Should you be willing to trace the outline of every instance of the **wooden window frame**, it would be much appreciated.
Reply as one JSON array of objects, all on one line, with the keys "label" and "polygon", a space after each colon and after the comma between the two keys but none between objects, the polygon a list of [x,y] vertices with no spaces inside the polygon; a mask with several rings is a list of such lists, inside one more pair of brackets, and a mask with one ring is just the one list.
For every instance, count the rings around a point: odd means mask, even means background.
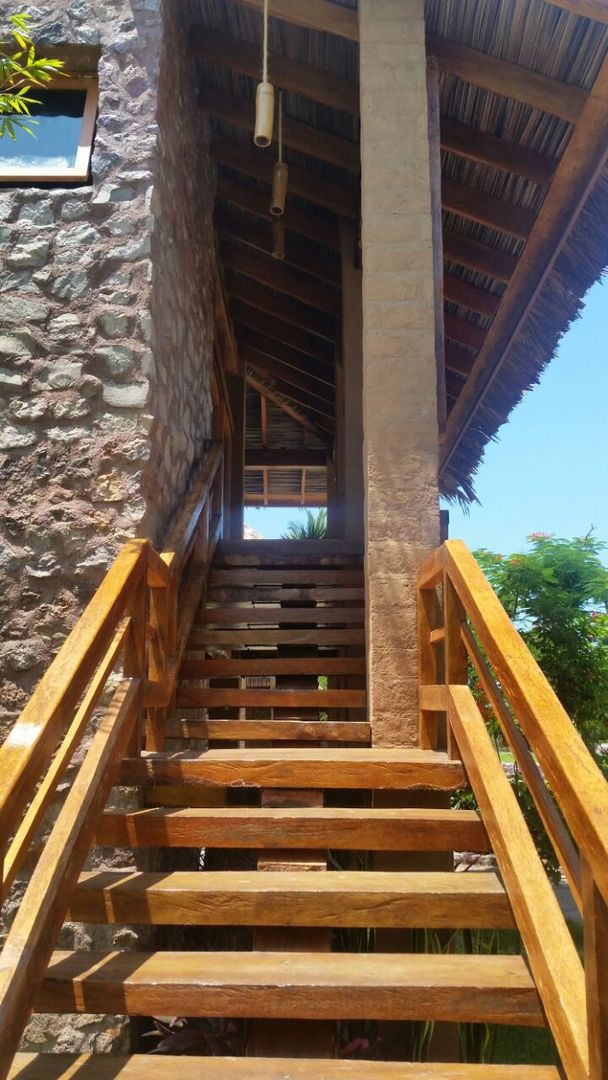
[{"label": "wooden window frame", "polygon": [[[86,96],[75,163],[72,167],[30,167],[16,168],[11,165],[0,165],[0,182],[26,182],[37,181],[49,183],[63,183],[84,182],[88,179],[98,108],[99,91],[97,78],[73,78],[67,79],[53,79],[39,88],[45,90],[86,91]],[[37,88],[32,87],[32,93]]]}]

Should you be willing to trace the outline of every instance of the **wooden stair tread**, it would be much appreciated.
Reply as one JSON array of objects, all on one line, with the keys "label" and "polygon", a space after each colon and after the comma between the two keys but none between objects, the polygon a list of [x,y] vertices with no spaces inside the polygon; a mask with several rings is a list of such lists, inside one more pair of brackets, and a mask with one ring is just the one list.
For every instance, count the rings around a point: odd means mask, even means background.
[{"label": "wooden stair tread", "polygon": [[[283,720],[248,720],[216,719],[204,720],[168,720],[167,725],[167,737],[172,738],[190,738],[214,740],[273,741],[281,740],[298,741],[336,741],[369,743],[371,736],[371,726],[365,722],[347,721]],[[178,694],[178,704],[181,699]]]},{"label": "wooden stair tread", "polygon": [[356,602],[364,604],[364,590],[362,586],[337,585],[292,587],[288,586],[259,585],[236,582],[229,586],[210,586],[207,591],[207,601],[215,604],[248,603],[321,602]]},{"label": "wooden stair tread", "polygon": [[337,926],[344,927],[512,928],[513,915],[503,887],[495,873],[461,874],[437,871],[423,872],[339,871],[315,874],[308,871],[183,871],[160,873],[113,871],[92,871],[82,874],[70,901],[68,918],[75,921],[101,923],[175,925]]},{"label": "wooden stair tread", "polygon": [[281,689],[239,688],[218,688],[179,686],[176,695],[176,707],[200,708],[229,707],[265,708],[301,708],[324,709],[332,708],[365,709],[367,702],[367,693],[363,690]]},{"label": "wooden stair tread", "polygon": [[268,627],[246,628],[235,627],[230,629],[202,628],[192,630],[189,640],[189,645],[228,645],[232,648],[246,647],[250,645],[313,645],[338,646],[340,645],[365,644],[365,628],[336,627],[332,628],[312,626],[306,629],[296,628],[292,629]]},{"label": "wooden stair tread", "polygon": [[337,1060],[236,1057],[188,1057],[168,1055],[82,1055],[18,1053],[7,1080],[199,1080],[203,1077],[209,1080],[486,1080],[559,1080],[558,1070],[552,1066],[534,1066],[470,1064],[412,1063]]},{"label": "wooden stair tread", "polygon": [[292,674],[319,675],[365,675],[366,667],[365,658],[335,657],[326,657],[322,655],[315,657],[279,657],[270,653],[267,658],[247,659],[207,659],[191,651],[185,654],[179,674],[183,678],[198,678],[264,676]]},{"label": "wooden stair tread", "polygon": [[284,608],[277,604],[273,605],[266,604],[258,607],[207,607],[202,611],[193,627],[194,632],[215,625],[226,627],[232,625],[251,624],[283,625],[288,624],[314,624],[319,626],[333,624],[349,624],[362,625],[365,620],[365,611],[363,607],[337,607],[322,606],[295,608]]},{"label": "wooden stair tread", "polygon": [[209,750],[205,752],[144,753],[138,758],[125,759],[120,767],[119,782],[125,784],[170,784],[195,783],[219,786],[254,786],[290,788],[333,788],[398,789],[420,787],[438,790],[451,790],[463,785],[465,781],[464,771],[460,762],[449,759],[445,753],[415,749],[335,748]]},{"label": "wooden stair tread", "polygon": [[148,809],[132,811],[106,811],[99,822],[95,843],[111,846],[149,846],[267,848],[387,850],[469,850],[486,853],[490,848],[484,826],[475,811],[461,810],[403,808],[394,809],[310,808],[244,808],[207,807],[178,809]]},{"label": "wooden stair tread", "polygon": [[215,564],[210,568],[209,587],[242,585],[246,586],[259,584],[266,587],[287,585],[306,586],[338,586],[342,585],[362,587],[363,579],[363,566],[343,568],[314,567],[313,569],[293,568],[287,565],[282,567],[258,567],[220,568]]},{"label": "wooden stair tread", "polygon": [[543,1026],[544,1018],[536,989],[523,957],[494,955],[298,953],[284,952],[114,952],[104,953],[58,951],[53,954],[36,1004],[37,1011],[48,1013],[81,1012],[99,1014],[164,1015],[170,1000],[172,1014],[189,1016],[258,1017],[281,1019],[425,1019]]}]

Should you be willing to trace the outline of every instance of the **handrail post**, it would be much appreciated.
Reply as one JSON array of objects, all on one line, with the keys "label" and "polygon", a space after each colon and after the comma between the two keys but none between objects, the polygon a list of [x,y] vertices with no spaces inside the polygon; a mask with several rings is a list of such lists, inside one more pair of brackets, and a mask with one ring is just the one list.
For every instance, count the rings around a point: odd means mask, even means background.
[{"label": "handrail post", "polygon": [[608,907],[595,882],[592,870],[584,856],[582,862],[582,877],[584,936],[584,962],[586,989],[590,1076],[590,1080],[608,1080]]},{"label": "handrail post", "polygon": [[[142,692],[146,685],[148,605],[148,592],[147,573],[144,572],[133,592],[127,608],[127,614],[130,620],[130,631],[125,646],[123,665],[124,677],[141,679]],[[142,718],[140,714],[134,725],[127,750],[127,756],[135,757],[140,755],[142,744]]]},{"label": "handrail post", "polygon": [[[437,684],[439,676],[436,652],[431,640],[431,632],[435,627],[439,605],[435,588],[418,587],[418,619],[417,623],[419,678],[419,687]],[[437,749],[439,738],[437,713],[424,709],[421,702],[419,713],[419,746],[424,749]]]},{"label": "handrail post", "polygon": [[[461,631],[463,625],[466,621],[466,610],[456,591],[447,571],[443,573],[443,601],[445,638],[444,645],[445,681],[447,685],[468,685],[468,655]],[[450,724],[447,725],[447,746],[448,756],[453,759],[458,759],[460,755],[456,739]]]},{"label": "handrail post", "polygon": [[[171,640],[172,603],[175,590],[172,585],[150,586],[149,593],[149,624],[151,636],[148,652],[148,667],[147,676],[149,684],[164,690],[169,672],[169,664],[174,652]],[[162,706],[148,706],[145,746],[147,750],[159,752],[164,751],[167,709]]]}]

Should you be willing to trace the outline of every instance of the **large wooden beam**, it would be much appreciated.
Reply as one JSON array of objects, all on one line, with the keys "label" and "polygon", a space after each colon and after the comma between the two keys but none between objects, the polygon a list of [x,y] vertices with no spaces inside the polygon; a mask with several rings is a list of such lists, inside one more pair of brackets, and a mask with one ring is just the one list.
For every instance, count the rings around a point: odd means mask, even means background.
[{"label": "large wooden beam", "polygon": [[452,344],[448,342],[445,345],[445,365],[447,370],[454,372],[466,378],[470,373],[474,364],[474,357],[471,352]]},{"label": "large wooden beam", "polygon": [[525,240],[531,231],[536,218],[536,214],[522,207],[488,195],[470,186],[444,179],[442,183],[442,203],[444,210],[450,211],[462,217]]},{"label": "large wooden beam", "polygon": [[[336,35],[352,41],[358,41],[359,34],[357,12],[328,0],[302,0],[294,4],[294,0],[269,0],[269,15],[305,28]],[[242,4],[261,12],[263,8],[263,0],[237,0]]]},{"label": "large wooden beam", "polygon": [[451,414],[444,445],[441,465],[445,468],[459,443],[475,410],[492,385],[508,352],[509,346],[529,315],[573,228],[589,194],[608,160],[608,57],[602,65],[581,117],[572,134],[506,294],[475,363],[465,391]]},{"label": "large wooden beam", "polygon": [[[257,367],[249,365],[248,370],[256,371],[275,389],[295,405],[302,408],[317,422],[328,430],[333,430],[334,416],[334,409],[332,405],[325,403],[313,395],[302,389],[294,386],[292,382],[286,382],[269,373],[264,365]],[[327,427],[327,423],[332,427]]]},{"label": "large wooden beam", "polygon": [[292,326],[303,330],[308,334],[321,339],[319,344],[323,351],[323,359],[328,363],[330,358],[326,350],[331,347],[331,355],[334,355],[336,332],[336,320],[290,297],[270,290],[250,276],[232,273],[227,277],[226,290],[230,297],[240,300],[249,305],[253,305],[256,309]]},{"label": "large wooden beam", "polygon": [[[275,84],[287,91],[321,103],[337,110],[357,115],[359,111],[359,96],[358,87],[355,83],[338,77],[325,70],[273,53],[270,63],[270,76]],[[254,45],[201,25],[192,32],[190,40],[191,47],[195,55],[212,63],[229,68],[258,80],[260,75],[260,45]]]},{"label": "large wooden beam", "polygon": [[517,174],[545,186],[550,184],[558,164],[557,159],[544,156],[528,148],[446,118],[441,120],[441,147],[459,156],[505,171]]},{"label": "large wooden beam", "polygon": [[449,230],[443,230],[443,248],[445,258],[458,264],[476,271],[500,281],[509,282],[517,266],[517,257]]},{"label": "large wooden beam", "polygon": [[225,265],[249,277],[327,314],[336,316],[340,316],[340,303],[337,291],[315,280],[293,272],[276,260],[269,259],[228,242],[221,247],[221,258]]},{"label": "large wooden beam", "polygon": [[[280,261],[339,287],[341,280],[341,264],[337,254],[331,255],[301,241],[297,235],[287,233],[285,239],[285,259]],[[247,244],[272,257],[273,250],[272,221],[263,222],[236,216],[218,206],[215,212],[215,224],[222,232]]]},{"label": "large wooden beam", "polygon": [[323,417],[316,416],[314,420],[305,412],[297,407],[284,395],[275,388],[261,375],[248,367],[246,376],[248,384],[260,394],[275,404],[300,425],[324,439],[333,434],[334,424]]},{"label": "large wooden beam", "polygon": [[[355,173],[360,172],[360,152],[358,144],[328,133],[284,115],[282,122],[283,144],[310,156],[327,162]],[[201,91],[201,104],[205,110],[227,122],[248,131],[253,131],[255,124],[255,103],[251,100],[230,94],[211,84],[204,84]]]},{"label": "large wooden beam", "polygon": [[[264,505],[279,508],[285,508],[305,506],[315,507],[325,506],[327,502],[327,492],[313,493],[307,493],[303,502],[301,494],[297,494],[290,495],[283,493],[274,495],[272,491],[269,491],[267,501]],[[245,505],[250,506],[261,506],[261,500],[260,495],[246,494],[245,499]]]},{"label": "large wooden beam", "polygon": [[299,468],[324,468],[327,463],[327,454],[325,450],[311,449],[259,449],[252,448],[246,451],[245,468],[267,468],[276,469]]},{"label": "large wooden beam", "polygon": [[547,0],[554,6],[559,7],[573,14],[587,18],[604,24],[608,23],[608,0]]},{"label": "large wooden beam", "polygon": [[483,346],[487,331],[469,321],[457,318],[448,314],[444,314],[444,329],[446,337],[465,348],[477,351]]},{"label": "large wooden beam", "polygon": [[259,332],[240,325],[236,336],[239,343],[275,359],[295,369],[307,373],[311,379],[317,380],[332,390],[334,386],[334,368],[304,355],[297,351]]},{"label": "large wooden beam", "polygon": [[253,348],[245,346],[242,351],[244,360],[247,364],[290,386],[307,392],[330,407],[330,414],[333,415],[334,409],[334,395],[331,388],[327,384],[313,378],[303,369],[294,368],[267,354]]},{"label": "large wooden beam", "polygon": [[295,326],[260,309],[255,303],[243,302],[234,298],[231,302],[231,313],[233,320],[243,326],[266,335],[302,353],[302,364],[309,357],[332,366],[335,358],[335,346]]},{"label": "large wooden beam", "polygon": [[549,114],[557,116],[574,124],[582,114],[588,95],[586,91],[542,74],[446,39],[431,36],[427,40],[427,50],[437,61],[441,70],[457,76],[467,82],[506,97],[518,100]]},{"label": "large wooden beam", "polygon": [[[358,215],[358,200],[351,188],[290,164],[288,187],[291,193],[313,204],[319,204],[334,213],[357,219]],[[273,157],[263,154],[254,148],[225,139],[216,139],[211,142],[210,153],[212,158],[220,163],[246,175],[253,177],[271,185],[274,163]]]},{"label": "large wooden beam", "polygon": [[[247,210],[268,222],[272,220],[269,210],[270,196],[270,187],[266,185],[262,187],[243,182],[243,180],[228,176],[221,170],[218,176],[216,198]],[[331,249],[340,250],[338,229],[335,217],[322,217],[317,208],[308,212],[294,205],[288,194],[285,217],[289,230],[307,237]]]},{"label": "large wooden beam", "polygon": [[456,304],[467,307],[490,318],[494,316],[501,302],[501,296],[487,291],[471,284],[447,272],[444,276],[444,298]]}]

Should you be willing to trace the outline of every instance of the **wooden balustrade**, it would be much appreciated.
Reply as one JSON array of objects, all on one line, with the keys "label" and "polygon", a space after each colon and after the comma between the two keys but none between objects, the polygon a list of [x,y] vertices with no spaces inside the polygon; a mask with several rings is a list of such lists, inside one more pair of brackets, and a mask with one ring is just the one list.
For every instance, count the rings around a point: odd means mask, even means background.
[{"label": "wooden balustrade", "polygon": [[138,755],[145,737],[146,747],[156,749],[164,745],[167,706],[171,703],[177,672],[223,523],[223,447],[215,442],[170,534],[166,550],[159,554],[147,540],[126,542],[0,749],[0,844],[3,898],[32,851],[32,844],[91,719],[96,717],[95,734],[35,867],[22,902],[6,939],[0,976],[0,1077],[4,1076],[25,1025],[67,907],[68,900],[89,849],[94,830],[123,757]]},{"label": "wooden balustrade", "polygon": [[[537,985],[568,1077],[606,1080],[608,1070],[608,787],[585,745],[470,552],[461,541],[446,541],[423,565],[419,574],[420,739],[425,748],[444,748],[463,761],[498,861]],[[516,800],[491,741],[481,711],[468,686],[468,662],[472,664],[486,699],[516,760],[583,917],[585,933],[584,971]]]}]

